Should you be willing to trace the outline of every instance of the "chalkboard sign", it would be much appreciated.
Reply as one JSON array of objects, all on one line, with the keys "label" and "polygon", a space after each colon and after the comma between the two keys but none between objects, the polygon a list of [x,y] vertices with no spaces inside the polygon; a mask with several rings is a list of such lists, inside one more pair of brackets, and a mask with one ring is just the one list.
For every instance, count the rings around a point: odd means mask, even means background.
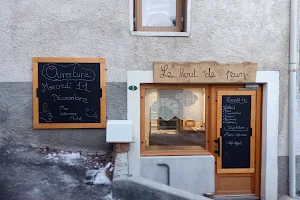
[{"label": "chalkboard sign", "polygon": [[222,98],[222,127],[220,131],[222,139],[222,169],[231,168],[250,168],[250,142],[252,134],[251,123],[251,95],[223,95]]},{"label": "chalkboard sign", "polygon": [[104,128],[106,123],[105,82],[105,60],[101,59],[47,58],[34,58],[33,65],[33,80],[34,116],[34,128]]}]

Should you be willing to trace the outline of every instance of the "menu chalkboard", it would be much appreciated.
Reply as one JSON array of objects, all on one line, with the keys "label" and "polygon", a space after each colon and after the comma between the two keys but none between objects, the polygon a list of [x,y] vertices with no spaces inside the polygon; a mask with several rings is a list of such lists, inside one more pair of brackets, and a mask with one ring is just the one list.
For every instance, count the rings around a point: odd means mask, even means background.
[{"label": "menu chalkboard", "polygon": [[52,128],[74,128],[103,127],[106,121],[103,117],[103,113],[106,114],[105,108],[105,102],[101,101],[103,97],[105,90],[102,78],[105,79],[103,75],[105,67],[102,59],[97,61],[84,59],[77,60],[59,59],[41,59],[37,60],[34,65],[37,74],[36,87],[34,90],[36,91],[35,98],[37,98],[37,114],[38,114],[35,125],[39,124],[39,127]]},{"label": "menu chalkboard", "polygon": [[231,95],[229,96],[222,96],[222,126],[221,130],[222,144],[222,168],[250,168],[250,140],[252,135],[251,122],[251,95]]}]

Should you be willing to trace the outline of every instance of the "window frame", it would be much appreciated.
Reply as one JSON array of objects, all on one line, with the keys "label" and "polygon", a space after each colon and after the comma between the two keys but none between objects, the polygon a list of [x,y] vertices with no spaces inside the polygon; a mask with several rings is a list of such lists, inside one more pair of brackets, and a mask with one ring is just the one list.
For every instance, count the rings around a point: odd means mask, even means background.
[{"label": "window frame", "polygon": [[134,10],[134,22],[135,20],[134,27],[134,31],[151,32],[184,32],[184,28],[185,14],[186,4],[185,0],[176,0],[176,26],[143,26],[142,23],[142,15],[143,17],[142,8],[142,1],[144,0],[133,0]]},{"label": "window frame", "polygon": [[[210,129],[210,125],[209,120],[210,114],[208,111],[209,107],[209,103],[208,99],[210,90],[209,89],[209,85],[205,84],[141,84],[140,87],[140,156],[173,156],[196,155],[211,155],[209,145],[210,135],[208,134]],[[179,150],[146,150],[146,143],[145,136],[146,138],[145,127],[145,111],[146,89],[159,89],[157,90],[164,89],[186,89],[189,88],[205,88],[205,144],[205,149],[189,150],[183,150],[185,149]]]}]

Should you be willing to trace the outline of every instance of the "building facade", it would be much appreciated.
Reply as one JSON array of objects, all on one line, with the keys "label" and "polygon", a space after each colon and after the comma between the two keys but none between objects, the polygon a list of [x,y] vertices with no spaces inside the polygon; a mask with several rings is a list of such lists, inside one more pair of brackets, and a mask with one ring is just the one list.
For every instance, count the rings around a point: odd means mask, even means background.
[{"label": "building facade", "polygon": [[[220,63],[242,63],[246,62],[257,63],[257,79],[262,76],[268,78],[268,74],[262,74],[267,71],[274,77],[278,76],[279,97],[278,106],[278,128],[275,120],[273,129],[278,133],[264,138],[262,129],[262,144],[266,144],[261,152],[267,151],[269,146],[267,142],[274,140],[277,152],[273,154],[263,154],[271,157],[276,155],[276,171],[277,197],[288,194],[288,85],[289,75],[288,71],[289,59],[290,2],[286,0],[278,1],[273,0],[265,1],[208,1],[188,0],[181,4],[176,2],[176,9],[169,8],[170,13],[174,11],[177,17],[163,21],[164,17],[150,18],[152,12],[157,12],[139,2],[133,0],[121,1],[40,1],[36,0],[14,1],[5,0],[0,2],[1,7],[0,18],[1,59],[0,82],[0,144],[20,144],[38,146],[47,146],[70,150],[95,151],[105,151],[111,149],[111,145],[106,142],[105,129],[65,129],[37,130],[33,129],[32,72],[32,57],[39,57],[106,58],[106,107],[107,119],[118,120],[133,119],[132,101],[140,101],[140,95],[134,97],[128,87],[132,85],[137,85],[139,92],[144,86],[136,84],[154,83],[151,79],[153,72],[153,62],[159,61],[168,62],[190,62],[213,61]],[[299,180],[300,156],[300,134],[296,130],[297,178],[297,189],[300,189]],[[150,166],[152,161],[143,159],[137,168],[144,165]],[[159,25],[155,26],[155,20],[164,23],[165,30],[160,29]],[[300,127],[300,118],[297,112],[296,117],[296,125]],[[269,81],[261,77],[261,87]],[[136,149],[132,143],[131,150],[140,153],[140,149]],[[262,157],[262,165],[269,160]],[[297,103],[299,103],[299,93],[297,89]],[[268,101],[270,107],[273,101]],[[261,108],[262,116],[265,110]],[[261,102],[266,101],[262,96]]]}]

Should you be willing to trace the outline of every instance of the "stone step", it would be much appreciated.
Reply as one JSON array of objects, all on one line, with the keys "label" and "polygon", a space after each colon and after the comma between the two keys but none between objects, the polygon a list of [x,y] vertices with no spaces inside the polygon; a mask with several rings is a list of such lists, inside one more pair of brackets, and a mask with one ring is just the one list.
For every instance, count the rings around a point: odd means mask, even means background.
[{"label": "stone step", "polygon": [[242,196],[215,196],[214,200],[215,199],[216,200],[257,200],[261,199],[255,196],[244,195]]}]

